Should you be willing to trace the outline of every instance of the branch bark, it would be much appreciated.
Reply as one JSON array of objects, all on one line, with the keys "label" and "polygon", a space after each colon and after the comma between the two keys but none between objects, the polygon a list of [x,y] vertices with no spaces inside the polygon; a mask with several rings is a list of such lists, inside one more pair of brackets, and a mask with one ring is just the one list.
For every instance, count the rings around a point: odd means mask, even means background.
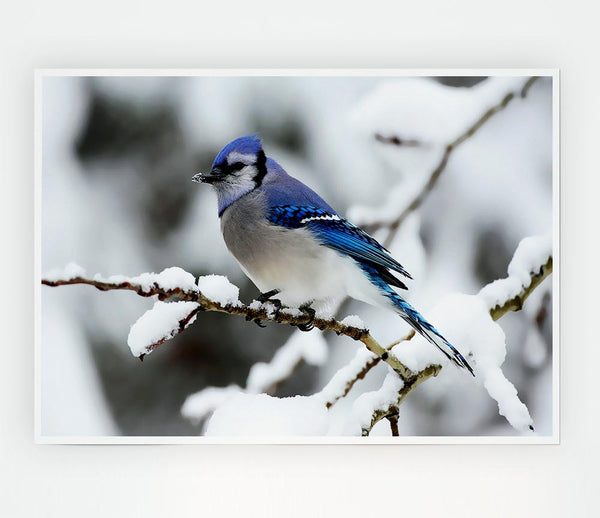
[{"label": "branch bark", "polygon": [[[191,318],[204,311],[215,311],[244,317],[247,320],[260,320],[295,326],[309,322],[310,316],[293,314],[283,309],[277,313],[270,303],[246,305],[241,303],[224,305],[205,296],[200,291],[188,290],[177,287],[167,289],[156,283],[148,287],[128,280],[115,282],[78,276],[68,279],[51,280],[43,279],[42,284],[52,287],[81,284],[93,286],[102,291],[115,290],[124,290],[133,291],[143,297],[157,296],[159,300],[175,302],[186,301],[200,304],[180,324],[178,332],[182,332],[190,322]],[[363,435],[368,435],[375,424],[384,418],[393,418],[390,422],[392,427],[394,416],[399,416],[399,407],[409,393],[429,378],[437,376],[442,367],[438,365],[432,365],[419,372],[413,372],[395,357],[390,351],[394,346],[415,336],[415,332],[411,331],[404,337],[384,347],[375,340],[368,330],[345,325],[334,319],[314,318],[313,325],[322,331],[329,330],[361,342],[377,357],[369,359],[353,378],[348,380],[342,393],[326,403],[327,409],[347,395],[358,380],[363,379],[380,361],[384,361],[400,376],[404,383],[395,404],[374,413],[369,428],[363,430]],[[531,273],[531,282],[515,296],[490,310],[491,317],[496,321],[510,311],[519,311],[528,297],[552,271],[552,255],[545,264],[540,267],[539,271]],[[148,347],[148,352],[164,343],[170,337],[166,337]],[[139,356],[143,359],[144,353]]]},{"label": "branch bark", "polygon": [[393,405],[386,407],[388,408],[378,410],[373,414],[369,428],[363,429],[362,436],[368,436],[375,425],[383,418],[396,418],[396,431],[397,429],[397,421],[399,414],[399,408],[401,404],[408,395],[412,391],[423,382],[432,377],[436,377],[443,368],[439,365],[431,365],[418,373],[411,379],[405,382],[404,386],[399,392],[397,402]]},{"label": "branch bark", "polygon": [[[373,427],[383,418],[390,419],[399,416],[399,407],[409,393],[423,382],[432,377],[436,377],[443,368],[439,365],[432,365],[408,379],[404,378],[405,384],[399,392],[398,400],[395,404],[383,409],[374,412],[369,428],[363,429],[362,436],[368,436]],[[495,322],[509,312],[521,310],[525,301],[530,295],[552,271],[553,259],[551,255],[545,264],[541,266],[538,272],[531,272],[531,281],[528,286],[524,286],[520,293],[505,302],[490,309],[489,314]],[[327,409],[348,394],[358,380],[363,379],[380,362],[380,358],[373,358],[366,362],[364,366],[353,379],[348,380],[344,392],[327,403]],[[414,330],[405,337],[389,345],[386,349],[390,350],[399,343],[410,340],[415,336]]]},{"label": "branch bark", "polygon": [[539,271],[531,276],[531,281],[529,286],[523,288],[519,294],[512,298],[506,301],[501,305],[496,305],[493,309],[489,310],[493,320],[497,320],[510,311],[517,311],[521,310],[526,300],[529,296],[543,281],[546,277],[552,273],[553,269],[553,259],[551,255],[545,264],[541,266]]},{"label": "branch bark", "polygon": [[[136,292],[140,296],[146,297],[157,296],[159,300],[196,302],[200,305],[193,314],[203,311],[212,311],[242,316],[247,320],[274,322],[296,326],[308,323],[310,319],[309,315],[302,314],[298,316],[283,309],[278,312],[273,311],[274,307],[268,302],[260,305],[228,304],[223,305],[205,296],[199,291],[187,291],[180,288],[166,289],[155,283],[150,288],[126,280],[118,283],[105,280],[91,279],[79,276],[68,279],[58,280],[42,279],[42,284],[53,287],[80,284],[93,286],[102,291],[113,290],[127,290]],[[404,365],[384,347],[375,340],[368,330],[345,325],[335,319],[314,318],[312,324],[322,331],[329,330],[361,342],[381,360],[388,364],[402,379],[407,380],[413,379],[417,375]],[[147,352],[163,344],[166,339],[155,343]]]}]

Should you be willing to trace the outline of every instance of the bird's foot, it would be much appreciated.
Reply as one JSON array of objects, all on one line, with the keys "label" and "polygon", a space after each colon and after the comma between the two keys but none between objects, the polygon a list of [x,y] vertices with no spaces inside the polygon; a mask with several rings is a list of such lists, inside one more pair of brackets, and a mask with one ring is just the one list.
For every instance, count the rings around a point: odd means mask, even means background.
[{"label": "bird's foot", "polygon": [[253,322],[259,326],[259,327],[264,328],[267,326],[263,324],[261,319],[259,318],[252,318],[251,316],[247,315],[246,314],[245,320],[248,321],[252,320],[252,322]]},{"label": "bird's foot", "polygon": [[311,306],[312,302],[311,302],[298,307],[302,312],[309,317],[308,322],[302,323],[297,325],[298,329],[305,332],[311,331],[314,327],[313,323],[315,318],[316,312]]},{"label": "bird's foot", "polygon": [[[282,307],[282,302],[278,299],[271,299],[281,291],[278,289],[274,289],[267,292],[261,293],[256,299],[262,304],[269,302],[275,307],[275,311],[272,317],[276,320],[278,319],[280,310]],[[266,327],[261,319],[256,318],[252,321],[262,328]],[[246,317],[246,320],[251,320],[251,317]]]}]

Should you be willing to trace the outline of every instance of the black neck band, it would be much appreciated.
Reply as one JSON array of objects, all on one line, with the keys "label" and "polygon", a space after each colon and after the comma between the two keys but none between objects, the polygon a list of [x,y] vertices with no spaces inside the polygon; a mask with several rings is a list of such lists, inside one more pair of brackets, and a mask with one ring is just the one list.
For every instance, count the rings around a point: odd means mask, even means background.
[{"label": "black neck band", "polygon": [[266,156],[262,148],[257,155],[257,159],[255,165],[257,169],[257,173],[253,179],[256,185],[255,188],[260,187],[264,178],[267,173],[266,160]]}]

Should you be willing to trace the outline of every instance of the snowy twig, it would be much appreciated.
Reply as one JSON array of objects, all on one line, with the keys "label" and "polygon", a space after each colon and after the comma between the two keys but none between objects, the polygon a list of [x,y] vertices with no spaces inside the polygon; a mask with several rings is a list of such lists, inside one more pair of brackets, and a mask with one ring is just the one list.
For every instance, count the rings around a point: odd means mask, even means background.
[{"label": "snowy twig", "polygon": [[[158,296],[159,300],[180,301],[194,302],[199,304],[185,324],[200,311],[212,311],[242,316],[247,320],[276,322],[296,326],[308,323],[311,319],[308,315],[298,312],[293,313],[287,310],[283,309],[277,313],[273,311],[273,307],[270,303],[260,304],[255,302],[247,306],[239,302],[224,304],[207,297],[199,290],[182,289],[177,287],[167,289],[156,282],[143,285],[126,278],[119,278],[117,282],[112,282],[108,279],[91,279],[80,276],[75,276],[70,278],[58,279],[42,279],[42,284],[49,286],[59,286],[79,284],[91,285],[103,291],[114,290],[131,290],[144,297]],[[387,363],[402,379],[408,380],[414,378],[415,374],[373,338],[368,329],[363,329],[350,325],[346,325],[334,319],[325,319],[316,317],[311,323],[320,330],[329,330],[362,342],[367,348],[379,358]],[[167,336],[154,343],[148,345],[145,350],[135,353],[139,356],[149,352],[171,337]],[[182,325],[179,332],[186,327]]]},{"label": "snowy twig", "polygon": [[[144,274],[132,278],[117,276],[105,279],[97,275],[88,279],[80,268],[69,265],[64,272],[51,274],[42,280],[43,284],[50,286],[81,284],[91,285],[103,291],[114,290],[131,290],[144,297],[156,296],[161,302],[156,302],[154,308],[141,317],[133,327],[128,341],[133,353],[140,358],[185,329],[202,311],[213,311],[243,316],[248,320],[268,321],[298,326],[309,322],[311,317],[297,310],[285,308],[277,312],[272,304],[255,301],[249,305],[242,304],[237,297],[239,290],[223,277],[213,276],[200,277],[197,282],[192,275],[178,268],[170,268],[159,274]],[[357,381],[362,378],[383,359],[400,377],[400,385],[394,388],[384,407],[374,409],[369,422],[363,424],[363,435],[368,435],[375,424],[384,418],[388,418],[393,433],[396,428],[400,405],[410,392],[427,379],[437,376],[442,367],[434,364],[413,372],[392,353],[392,348],[401,342],[411,340],[415,335],[414,331],[387,347],[381,346],[355,317],[349,317],[341,322],[334,319],[316,318],[311,323],[320,330],[329,330],[362,342],[372,354],[357,355],[352,364],[341,370],[319,394],[328,408],[347,395]],[[520,243],[508,268],[509,277],[492,282],[482,289],[477,297],[484,301],[484,307],[490,307],[489,313],[495,321],[508,312],[519,310],[529,295],[552,272],[551,239],[547,236],[527,238]],[[276,362],[251,385],[261,391],[266,378],[276,382],[290,374],[295,363],[282,365]],[[156,328],[149,324],[158,320],[161,324]]]},{"label": "snowy twig", "polygon": [[497,320],[508,312],[521,310],[525,301],[535,289],[553,270],[553,259],[551,255],[545,264],[541,266],[539,271],[531,276],[531,282],[528,286],[523,288],[519,294],[508,300],[501,305],[496,305],[490,312],[493,320]]},{"label": "snowy twig", "polygon": [[[432,190],[446,167],[452,153],[464,142],[475,134],[488,120],[501,111],[516,97],[525,98],[529,90],[538,78],[534,76],[528,79],[524,84],[522,88],[517,91],[508,92],[499,103],[486,110],[467,130],[446,146],[440,161],[431,174],[427,182],[418,194],[396,219],[391,221],[383,220],[374,222],[364,227],[368,232],[373,232],[381,228],[388,228],[389,232],[384,242],[384,246],[390,246],[399,228],[410,213],[418,209]],[[375,137],[378,141],[403,147],[407,143],[396,136],[383,136],[377,133]],[[416,141],[410,141],[411,146],[417,145]]]},{"label": "snowy twig", "polygon": [[[521,281],[521,288],[518,294],[506,300],[502,303],[494,305],[489,311],[491,318],[496,321],[509,312],[521,310],[525,301],[530,295],[552,271],[553,260],[551,254],[541,266],[530,268],[528,279]],[[389,405],[384,408],[378,409],[373,413],[370,426],[363,429],[363,436],[368,435],[377,422],[384,418],[397,417],[399,413],[399,406],[410,392],[425,380],[437,376],[442,367],[438,365],[431,365],[419,372],[412,378],[404,379],[405,383],[399,392],[397,402],[393,405]],[[347,380],[344,392],[327,403],[328,408],[347,395],[357,381],[364,378],[368,372],[379,363],[380,358],[370,358],[352,379]],[[523,260],[519,251],[536,238],[526,238],[519,246],[509,266],[509,271],[516,269]],[[501,283],[510,285],[510,281],[515,277],[509,277],[489,284],[480,291],[480,295],[485,298],[490,296],[488,292],[497,290]],[[389,345],[388,350],[401,342],[411,340],[416,333],[412,332],[401,340]]]},{"label": "snowy twig", "polygon": [[[519,294],[500,305],[497,305],[490,309],[490,315],[494,321],[498,320],[508,312],[521,310],[525,301],[530,295],[552,271],[553,258],[550,256],[545,264],[541,266],[539,272],[531,274],[531,282],[527,287],[523,287]],[[351,378],[346,381],[344,391],[327,402],[328,408],[347,395],[353,387],[356,382],[364,378],[380,361],[380,357],[375,357],[367,360],[361,369]],[[415,332],[411,331],[406,337],[399,339],[386,347],[389,351],[396,345],[401,342],[410,340],[415,336]]]},{"label": "snowy twig", "polygon": [[398,398],[395,404],[382,409],[376,410],[371,418],[371,422],[368,428],[364,428],[362,432],[362,436],[368,436],[373,427],[383,418],[395,418],[397,423],[397,419],[399,415],[399,409],[400,405],[408,395],[413,390],[423,382],[430,378],[438,375],[442,368],[440,365],[431,365],[421,371],[415,376],[406,382],[398,394]]},{"label": "snowy twig", "polygon": [[181,287],[165,288],[156,284],[149,287],[134,282],[130,279],[124,280],[120,282],[112,282],[108,280],[90,279],[81,276],[78,276],[67,279],[42,279],[42,284],[53,287],[69,285],[84,284],[93,286],[101,291],[118,290],[128,290],[136,292],[139,296],[148,297],[157,296],[159,300],[199,302],[197,292],[183,289]]},{"label": "snowy twig", "polygon": [[[369,371],[377,365],[378,365],[381,359],[380,357],[371,357],[366,360],[363,366],[349,378],[348,378],[342,391],[336,394],[327,401],[326,405],[328,409],[339,400],[345,397],[351,390],[356,382],[365,378]],[[386,349],[389,350],[403,341],[411,340],[415,335],[415,331],[411,330],[406,336],[388,345]]]},{"label": "snowy twig", "polygon": [[283,346],[278,349],[272,359],[267,363],[260,362],[253,365],[249,371],[246,383],[246,391],[250,393],[273,393],[279,384],[289,378],[298,367],[303,363],[316,366],[321,366],[326,362],[328,351],[326,340],[322,334],[316,331],[308,333],[298,330],[291,335]]}]

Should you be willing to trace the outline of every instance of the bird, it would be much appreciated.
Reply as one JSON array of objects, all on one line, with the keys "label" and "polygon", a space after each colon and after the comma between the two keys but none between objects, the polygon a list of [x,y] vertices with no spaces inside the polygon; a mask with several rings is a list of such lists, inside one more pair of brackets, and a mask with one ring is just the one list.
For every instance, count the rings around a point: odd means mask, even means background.
[{"label": "bird", "polygon": [[473,369],[462,354],[394,289],[408,289],[403,280],[413,278],[378,241],[343,217],[312,189],[286,172],[273,158],[266,156],[261,138],[255,134],[237,138],[226,145],[217,155],[209,172],[194,174],[193,182],[210,184],[216,192],[221,231],[226,245],[246,275],[262,293],[257,300],[300,309],[310,316],[309,323],[299,328],[309,330],[317,308],[345,296],[373,305],[391,309],[455,364],[474,375]]}]

